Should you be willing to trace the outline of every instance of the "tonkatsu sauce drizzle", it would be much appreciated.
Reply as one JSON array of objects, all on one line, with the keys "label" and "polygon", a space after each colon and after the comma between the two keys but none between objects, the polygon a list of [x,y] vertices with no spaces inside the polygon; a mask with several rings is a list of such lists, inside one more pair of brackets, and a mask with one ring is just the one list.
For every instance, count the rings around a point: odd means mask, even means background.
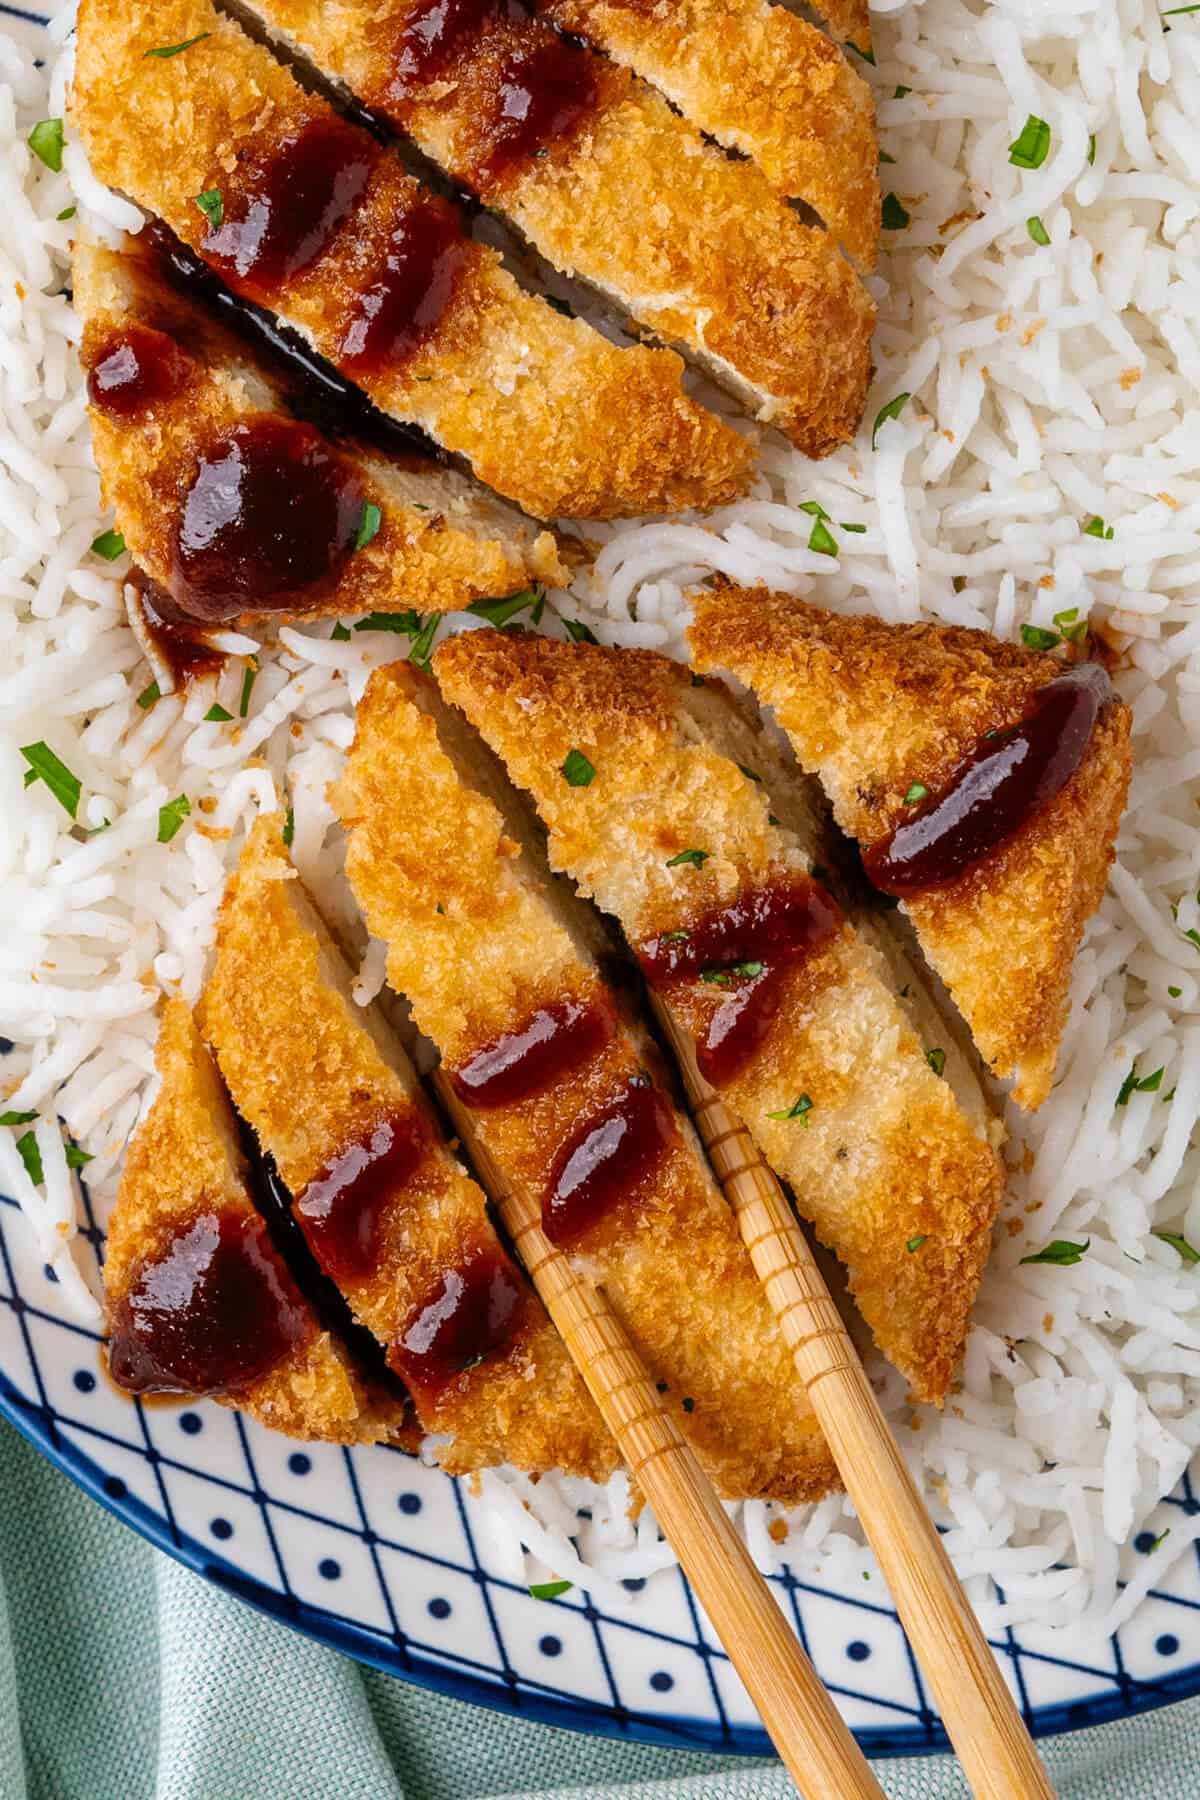
[{"label": "tonkatsu sauce drizzle", "polygon": [[615,1035],[616,1017],[606,997],[588,1001],[573,998],[539,1009],[524,1026],[485,1045],[450,1076],[460,1099],[472,1107],[489,1108],[514,1104],[544,1090],[554,1080],[561,1079],[600,1053]]},{"label": "tonkatsu sauce drizzle", "polygon": [[678,1139],[672,1109],[664,1094],[646,1080],[631,1084],[621,1097],[584,1121],[560,1148],[542,1201],[542,1226],[549,1240],[560,1247],[573,1241],[608,1214]]},{"label": "tonkatsu sauce drizzle", "polygon": [[684,931],[667,932],[646,941],[638,948],[638,959],[650,985],[668,994],[674,989],[700,982],[721,998],[696,1049],[699,1065],[707,1080],[719,1088],[734,1078],[757,1052],[781,1003],[787,970],[826,944],[840,927],[842,915],[834,898],[817,882],[799,873],[784,875],[738,896],[731,904],[703,915]]},{"label": "tonkatsu sauce drizzle", "polygon": [[355,297],[340,347],[340,355],[357,376],[398,363],[416,351],[441,322],[450,305],[460,272],[470,256],[472,247],[456,214],[445,204],[431,198],[414,203],[395,224],[383,264],[367,287]]},{"label": "tonkatsu sauce drizzle", "polygon": [[489,114],[479,127],[480,149],[475,158],[473,176],[476,186],[491,183],[574,132],[594,109],[598,98],[594,57],[547,30],[513,47],[503,62]]},{"label": "tonkatsu sauce drizzle", "polygon": [[417,1168],[427,1147],[427,1133],[418,1115],[386,1117],[360,1138],[347,1144],[332,1161],[295,1199],[294,1210],[309,1245],[320,1266],[334,1279],[348,1283],[366,1279],[378,1270],[381,1222],[386,1209],[397,1199]]},{"label": "tonkatsu sauce drizzle", "polygon": [[388,1364],[418,1394],[434,1398],[462,1372],[513,1341],[527,1312],[528,1294],[516,1272],[500,1250],[480,1246],[442,1276],[433,1291],[416,1306],[391,1347]]},{"label": "tonkatsu sauce drizzle", "polygon": [[219,671],[225,664],[225,655],[209,643],[194,621],[190,621],[167,593],[156,584],[140,568],[133,568],[126,579],[126,586],[135,589],[134,603],[140,615],[141,629],[138,635],[152,639],[155,658],[170,669],[175,690],[181,689],[189,682]]},{"label": "tonkatsu sauce drizzle", "polygon": [[863,852],[864,870],[875,887],[894,895],[907,895],[948,885],[1018,831],[1061,791],[1081,764],[1101,710],[1114,699],[1111,681],[1099,663],[1083,663],[1038,689],[1019,723],[982,739],[942,784],[887,836]]},{"label": "tonkatsu sauce drizzle", "polygon": [[393,54],[394,70],[386,96],[392,104],[400,103],[415,90],[443,75],[461,49],[470,49],[488,23],[501,18],[522,19],[529,13],[517,0],[420,0],[407,15]]},{"label": "tonkatsu sauce drizzle", "polygon": [[115,1306],[109,1343],[109,1369],[115,1383],[131,1393],[178,1392],[201,1395],[231,1394],[246,1388],[284,1360],[311,1333],[311,1319],[299,1291],[272,1244],[264,1222],[237,1214],[205,1213],[193,1218],[175,1234],[163,1252],[143,1265],[130,1292]]},{"label": "tonkatsu sauce drizzle", "polygon": [[89,353],[88,394],[90,405],[117,421],[130,421],[155,404],[172,399],[182,390],[193,369],[192,361],[167,333],[133,322],[121,328],[100,347]]}]

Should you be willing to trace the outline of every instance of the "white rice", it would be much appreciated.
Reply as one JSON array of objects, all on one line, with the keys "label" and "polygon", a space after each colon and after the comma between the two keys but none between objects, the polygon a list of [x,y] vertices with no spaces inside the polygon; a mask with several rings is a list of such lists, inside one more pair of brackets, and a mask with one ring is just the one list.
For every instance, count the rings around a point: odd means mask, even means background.
[{"label": "white rice", "polygon": [[[602,528],[595,569],[555,605],[586,616],[605,640],[681,651],[685,584],[715,570],[892,619],[927,617],[1014,634],[1075,608],[1125,647],[1138,764],[1113,882],[1076,965],[1073,1009],[1053,1097],[1034,1121],[1010,1116],[1012,1184],[957,1396],[942,1417],[909,1408],[898,1377],[878,1369],[886,1406],[990,1629],[1025,1621],[1109,1633],[1200,1534],[1200,1523],[1174,1512],[1172,1534],[1134,1567],[1117,1547],[1167,1521],[1158,1507],[1200,1446],[1200,1275],[1157,1232],[1200,1242],[1199,1154],[1191,1142],[1200,1107],[1200,616],[1191,600],[1200,574],[1200,17],[1164,21],[1150,0],[888,0],[879,8],[876,86],[888,179],[912,220],[886,236],[876,377],[859,441],[821,465],[769,440],[754,495],[714,517]],[[335,905],[347,906],[326,789],[349,740],[351,711],[371,667],[404,649],[404,639],[367,633],[334,643],[328,624],[286,630],[263,656],[246,720],[237,719],[243,664],[231,664],[217,691],[234,724],[205,723],[212,690],[137,706],[149,676],[123,618],[121,575],[87,550],[103,526],[74,349],[79,328],[61,291],[71,230],[55,216],[73,202],[95,227],[130,224],[129,209],[94,183],[75,144],[54,176],[25,147],[34,120],[63,113],[64,63],[49,77],[0,37],[0,864],[0,1027],[15,1044],[0,1066],[4,1107],[35,1112],[45,1185],[30,1182],[11,1131],[0,1129],[0,1176],[86,1316],[97,1308],[70,1256],[76,1211],[62,1134],[89,1151],[98,1207],[110,1205],[122,1150],[150,1093],[156,1003],[163,992],[198,994],[222,881],[257,813],[290,802],[300,869]],[[490,1473],[484,1481],[521,1579],[543,1571],[604,1590],[671,1561],[649,1515],[630,1523],[622,1480],[602,1491]],[[874,1569],[848,1504],[836,1497],[792,1519],[782,1547],[768,1533],[771,1507],[738,1508],[754,1556],[859,1579]],[[20,747],[45,739],[83,782],[78,831],[41,783],[23,791]],[[1037,172],[1012,166],[1006,150],[1031,112],[1051,124],[1051,152]],[[1090,1245],[1074,1267],[1023,1266],[1020,1258],[1056,1237]],[[157,843],[159,807],[182,793],[192,809],[170,847]],[[829,512],[838,557],[810,550],[813,499]],[[914,396],[871,447],[871,420],[900,393]],[[365,1002],[383,979],[378,951],[367,950],[358,994]],[[1162,1083],[1115,1104],[1133,1064]],[[1025,225],[1036,214],[1051,242],[1039,247]],[[1083,532],[1097,515],[1113,535]]]}]

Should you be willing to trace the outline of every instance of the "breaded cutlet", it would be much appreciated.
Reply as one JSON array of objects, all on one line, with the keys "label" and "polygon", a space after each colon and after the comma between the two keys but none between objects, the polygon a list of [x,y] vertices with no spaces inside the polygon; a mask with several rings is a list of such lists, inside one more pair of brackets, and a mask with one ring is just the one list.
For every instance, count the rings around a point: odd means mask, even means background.
[{"label": "breaded cutlet", "polygon": [[[324,1329],[273,1248],[255,1204],[231,1106],[185,1002],[169,998],[163,1010],[155,1058],[162,1085],[130,1146],[108,1232],[104,1269],[110,1365],[115,1380],[136,1390],[204,1393],[291,1437],[349,1444],[396,1440],[404,1435],[406,1404],[364,1379],[339,1341]],[[285,1322],[273,1359],[252,1338],[266,1339],[270,1319],[264,1318],[245,1349],[258,1370],[244,1383],[225,1385],[237,1359],[238,1343],[217,1342],[218,1363],[208,1365],[217,1387],[206,1383],[196,1352],[214,1332],[220,1340],[228,1309],[234,1333],[254,1322],[244,1309],[228,1308],[229,1297],[239,1298],[239,1264],[243,1251],[262,1276],[254,1295],[278,1299]],[[179,1319],[180,1285],[192,1279],[185,1318]],[[221,1240],[236,1247],[224,1268],[214,1251]]]},{"label": "breaded cutlet", "polygon": [[[776,893],[810,899],[826,929],[797,960],[788,961],[781,926],[762,950],[737,949],[737,930],[725,955],[663,991],[675,1015],[698,1042],[719,1042],[732,1008],[751,1003],[756,981],[772,983],[761,1034],[742,1064],[718,1083],[820,1238],[847,1266],[850,1289],[877,1342],[922,1399],[941,1402],[961,1352],[971,1307],[989,1250],[1002,1179],[983,1102],[954,1043],[923,1043],[911,1014],[896,997],[884,958],[812,884],[802,805],[792,805],[777,752],[718,682],[696,685],[688,669],[657,654],[562,643],[530,635],[472,632],[450,639],[433,663],[443,693],[464,711],[532,799],[549,832],[549,860],[617,920],[642,959],[706,938],[713,918],[753,909]],[[587,787],[569,787],[558,772],[571,748],[590,759],[596,774]],[[940,1079],[927,1058],[942,1049],[949,1079]]]},{"label": "breaded cutlet", "polygon": [[543,10],[561,29],[581,35],[663,92],[684,116],[722,145],[754,160],[778,194],[806,202],[862,268],[871,270],[877,262],[880,230],[879,151],[871,89],[851,65],[851,56],[820,30],[773,0],[675,0],[670,6],[630,4],[630,0],[550,0]]},{"label": "breaded cutlet", "polygon": [[[169,339],[179,384],[127,417],[116,416],[100,405],[91,407],[92,440],[105,504],[111,506],[135,564],[165,592],[177,587],[177,539],[202,459],[220,453],[233,431],[292,411],[281,376],[184,289],[166,279],[156,255],[137,237],[127,237],[119,251],[78,239],[73,248],[73,305],[84,326],[80,354],[85,370],[103,364],[146,329]],[[394,607],[396,594],[421,611],[452,611],[484,596],[511,593],[538,581],[557,586],[567,579],[554,539],[460,473],[433,461],[388,454],[378,447],[315,431],[311,442],[322,454],[353,472],[363,505],[377,507],[381,522],[363,547],[348,552],[335,567],[334,579],[273,598],[272,610],[318,615],[360,614]],[[186,611],[186,591],[175,596]]]},{"label": "breaded cutlet", "polygon": [[[869,376],[874,304],[831,236],[781,201],[755,162],[728,158],[649,86],[583,44],[564,42],[547,21],[501,8],[472,13],[469,27],[454,32],[427,0],[374,0],[367,14],[351,0],[246,0],[254,17],[414,141],[454,179],[512,221],[531,245],[560,272],[582,279],[665,343],[676,344],[739,397],[756,418],[775,425],[809,456],[822,456],[852,436],[860,420]],[[520,153],[507,149],[514,113],[524,121]],[[874,171],[875,145],[868,130],[868,173]]]},{"label": "breaded cutlet", "polygon": [[[486,1213],[483,1194],[444,1144],[405,1053],[375,1015],[354,1005],[348,971],[299,880],[282,843],[280,816],[260,819],[247,842],[221,907],[213,971],[203,997],[201,1023],[235,1103],[275,1165],[314,1253],[347,1299],[357,1319],[389,1350],[389,1362],[411,1389],[417,1415],[425,1431],[449,1436],[438,1452],[441,1466],[456,1475],[509,1461],[530,1474],[555,1468],[603,1481],[617,1465],[617,1452],[542,1305],[509,1260]],[[425,1381],[422,1359],[447,1319],[453,1335],[458,1297],[472,1294],[472,1268],[484,1273],[481,1327],[491,1319],[494,1293],[520,1296],[506,1313],[512,1329],[474,1354],[473,1339],[442,1382]]]},{"label": "breaded cutlet", "polygon": [[[903,819],[914,786],[935,795],[965,756],[1022,717],[1036,691],[1065,672],[1057,658],[997,640],[984,632],[930,623],[892,625],[873,618],[840,616],[781,595],[725,585],[693,596],[697,619],[689,635],[697,667],[729,670],[773,710],[803,766],[820,778],[840,827],[868,851]],[[1066,1021],[1073,959],[1086,923],[1103,895],[1131,769],[1129,710],[1117,699],[1101,710],[1079,766],[1061,791],[1008,838],[949,884],[901,899],[923,949],[996,1075],[1015,1080],[1014,1097],[1024,1108],[1037,1108],[1050,1092],[1059,1042]]]},{"label": "breaded cutlet", "polygon": [[[477,476],[536,516],[610,516],[714,505],[735,498],[749,480],[753,446],[683,393],[680,359],[671,351],[616,347],[580,319],[569,318],[519,286],[494,251],[466,236],[461,215],[406,173],[398,157],[302,88],[273,55],[205,0],[166,0],[150,9],[129,0],[83,0],[69,115],[98,178],[158,215],[240,291],[271,308],[378,404],[468,460]],[[189,44],[166,58],[155,52]]]},{"label": "breaded cutlet", "polygon": [[[603,1289],[717,1489],[728,1498],[762,1497],[789,1504],[816,1499],[837,1485],[837,1475],[762,1289],[691,1127],[656,1074],[661,1062],[642,1027],[605,982],[592,947],[600,921],[547,872],[530,845],[532,821],[485,746],[439,697],[433,680],[401,662],[375,672],[358,709],[355,742],[331,797],[348,832],[347,873],[371,931],[388,943],[388,982],[410,1002],[417,1025],[436,1045],[486,1151],[507,1180],[543,1203],[570,1145],[583,1140],[610,1108],[653,1081],[668,1138],[596,1220],[566,1238],[561,1247]],[[523,1090],[489,1098],[486,1071],[504,1063],[510,1081],[522,1048],[535,1059]],[[539,1066],[536,1044],[548,1030],[550,1066]],[[589,1036],[573,1038],[563,1022],[581,1019]]]}]

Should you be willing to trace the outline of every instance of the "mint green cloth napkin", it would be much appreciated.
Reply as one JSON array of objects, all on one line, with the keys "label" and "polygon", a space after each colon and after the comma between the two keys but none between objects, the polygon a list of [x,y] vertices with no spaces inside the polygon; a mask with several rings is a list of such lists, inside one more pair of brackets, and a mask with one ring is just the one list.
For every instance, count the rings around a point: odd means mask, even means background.
[{"label": "mint green cloth napkin", "polygon": [[[544,1727],[431,1695],[365,1669],[263,1617],[159,1554],[73,1487],[6,1425],[0,1425],[0,1800],[502,1800],[783,1800],[795,1791],[776,1764],[631,1746]],[[1198,1800],[1200,1701],[1058,1740],[1047,1754],[1065,1800]],[[948,1758],[881,1763],[880,1778],[893,1800],[962,1800],[968,1791]]]}]

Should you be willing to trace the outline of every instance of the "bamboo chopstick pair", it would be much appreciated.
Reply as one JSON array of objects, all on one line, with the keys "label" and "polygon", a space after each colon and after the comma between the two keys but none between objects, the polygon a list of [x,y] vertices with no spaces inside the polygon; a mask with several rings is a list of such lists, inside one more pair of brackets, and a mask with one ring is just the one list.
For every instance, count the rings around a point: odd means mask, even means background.
[{"label": "bamboo chopstick pair", "polygon": [[[736,1117],[699,1073],[688,1039],[660,1001],[651,1002],[678,1058],[696,1124],[885,1578],[973,1792],[981,1800],[1053,1800],[1053,1789],[874,1396],[860,1360],[782,1191]],[[754,1564],[610,1305],[543,1234],[538,1199],[508,1185],[475,1133],[470,1113],[440,1072],[437,1089],[559,1331],[797,1786],[805,1800],[880,1800],[883,1791]]]}]

